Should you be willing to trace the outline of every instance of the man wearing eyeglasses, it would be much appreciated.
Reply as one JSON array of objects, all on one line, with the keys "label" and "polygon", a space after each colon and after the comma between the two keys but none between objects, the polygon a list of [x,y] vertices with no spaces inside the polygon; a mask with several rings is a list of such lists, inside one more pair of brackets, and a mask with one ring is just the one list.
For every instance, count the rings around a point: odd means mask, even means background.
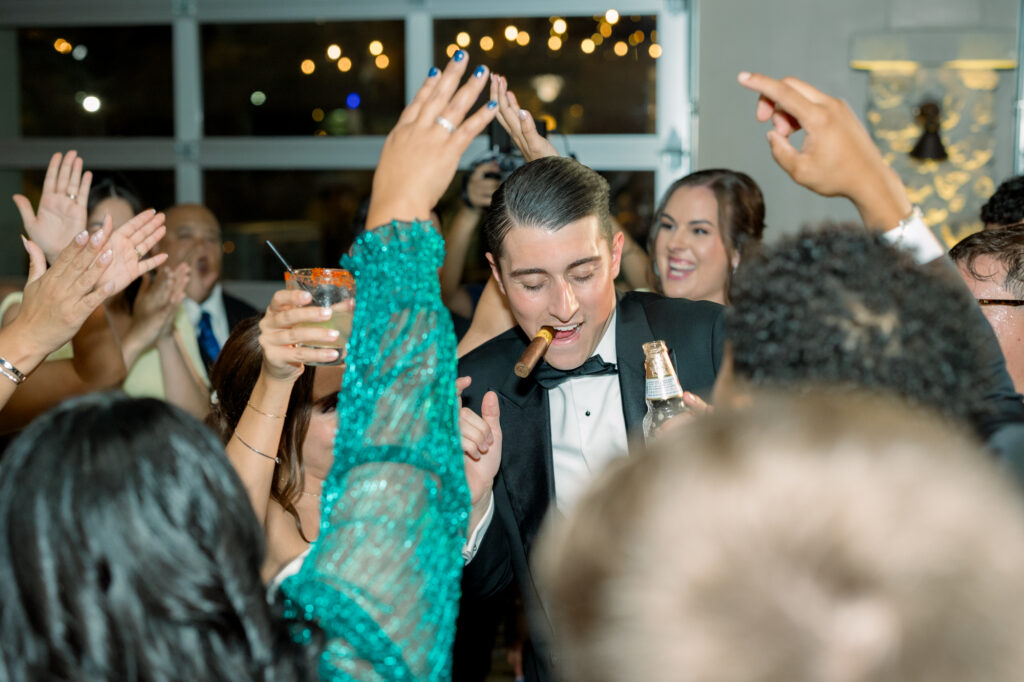
[{"label": "man wearing eyeglasses", "polygon": [[977,300],[994,331],[1006,361],[1006,366],[1017,392],[1024,392],[1024,224],[999,229],[982,231],[971,235],[959,242],[950,252],[950,256],[957,265],[961,276]]}]

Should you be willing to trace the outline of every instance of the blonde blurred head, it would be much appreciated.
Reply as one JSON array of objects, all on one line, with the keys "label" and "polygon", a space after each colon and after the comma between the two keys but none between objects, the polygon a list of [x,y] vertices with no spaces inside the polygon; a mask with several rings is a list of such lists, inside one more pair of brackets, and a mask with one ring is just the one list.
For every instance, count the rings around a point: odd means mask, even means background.
[{"label": "blonde blurred head", "polygon": [[1019,679],[1024,666],[1024,595],[1024,513],[1017,491],[969,437],[932,417],[877,397],[837,396],[812,392],[796,398],[756,396],[751,408],[731,414],[719,413],[686,426],[643,457],[622,459],[600,478],[570,517],[547,528],[538,552],[538,568],[556,631],[557,660],[567,680],[665,680],[778,682],[1001,682]]}]

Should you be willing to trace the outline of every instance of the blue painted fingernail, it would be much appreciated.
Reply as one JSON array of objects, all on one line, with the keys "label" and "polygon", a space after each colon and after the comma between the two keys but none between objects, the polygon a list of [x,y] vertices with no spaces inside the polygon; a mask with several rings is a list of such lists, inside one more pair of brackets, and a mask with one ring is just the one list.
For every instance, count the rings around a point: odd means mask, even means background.
[{"label": "blue painted fingernail", "polygon": [[497,107],[499,103],[495,100],[490,100],[487,104],[487,108],[489,109],[493,109]]},{"label": "blue painted fingernail", "polygon": [[454,61],[459,62],[465,58],[466,54],[463,50],[460,49],[455,52],[453,56]]},{"label": "blue painted fingernail", "polygon": [[474,72],[474,77],[478,78],[482,77],[486,72],[486,67],[479,65]]},{"label": "blue painted fingernail", "polygon": [[437,67],[431,67],[428,73],[428,77],[434,77],[438,75],[440,71]]}]

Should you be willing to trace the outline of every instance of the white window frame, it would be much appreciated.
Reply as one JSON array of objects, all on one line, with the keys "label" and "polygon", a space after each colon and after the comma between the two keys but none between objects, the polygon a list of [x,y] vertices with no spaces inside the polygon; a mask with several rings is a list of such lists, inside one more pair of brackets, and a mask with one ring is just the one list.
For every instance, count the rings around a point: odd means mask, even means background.
[{"label": "white window frame", "polygon": [[[76,149],[96,167],[130,170],[155,169],[175,171],[177,202],[203,201],[203,171],[215,169],[373,170],[384,140],[382,136],[334,137],[228,137],[203,135],[203,113],[200,27],[210,23],[233,23],[404,19],[405,23],[406,97],[411,98],[433,61],[433,19],[448,19],[514,16],[591,15],[606,8],[578,0],[520,0],[515,3],[470,3],[458,0],[242,0],[6,0],[0,30],[20,27],[160,24],[171,26],[174,100],[174,136],[161,138],[98,138],[94,137],[0,138],[0,169],[42,168],[54,150]],[[570,135],[567,142],[583,163],[599,170],[654,171],[656,199],[674,179],[690,172],[696,136],[696,0],[622,0],[612,3],[621,14],[656,15],[662,54],[656,64],[657,109],[655,134]],[[485,152],[485,141],[480,137],[462,158],[467,163]]]},{"label": "white window frame", "polygon": [[1014,175],[1024,174],[1024,0],[1020,4],[1019,15],[1017,25],[1017,54],[1018,52],[1016,73],[1017,87],[1016,91],[1014,155]]}]

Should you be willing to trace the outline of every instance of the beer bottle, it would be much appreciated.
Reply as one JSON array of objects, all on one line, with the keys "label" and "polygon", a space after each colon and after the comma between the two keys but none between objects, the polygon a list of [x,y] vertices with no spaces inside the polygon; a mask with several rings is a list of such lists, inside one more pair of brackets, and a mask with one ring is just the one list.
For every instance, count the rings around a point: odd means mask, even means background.
[{"label": "beer bottle", "polygon": [[643,344],[645,356],[647,412],[643,421],[644,438],[649,441],[661,425],[673,417],[688,410],[683,401],[683,393],[664,341],[658,340]]}]

